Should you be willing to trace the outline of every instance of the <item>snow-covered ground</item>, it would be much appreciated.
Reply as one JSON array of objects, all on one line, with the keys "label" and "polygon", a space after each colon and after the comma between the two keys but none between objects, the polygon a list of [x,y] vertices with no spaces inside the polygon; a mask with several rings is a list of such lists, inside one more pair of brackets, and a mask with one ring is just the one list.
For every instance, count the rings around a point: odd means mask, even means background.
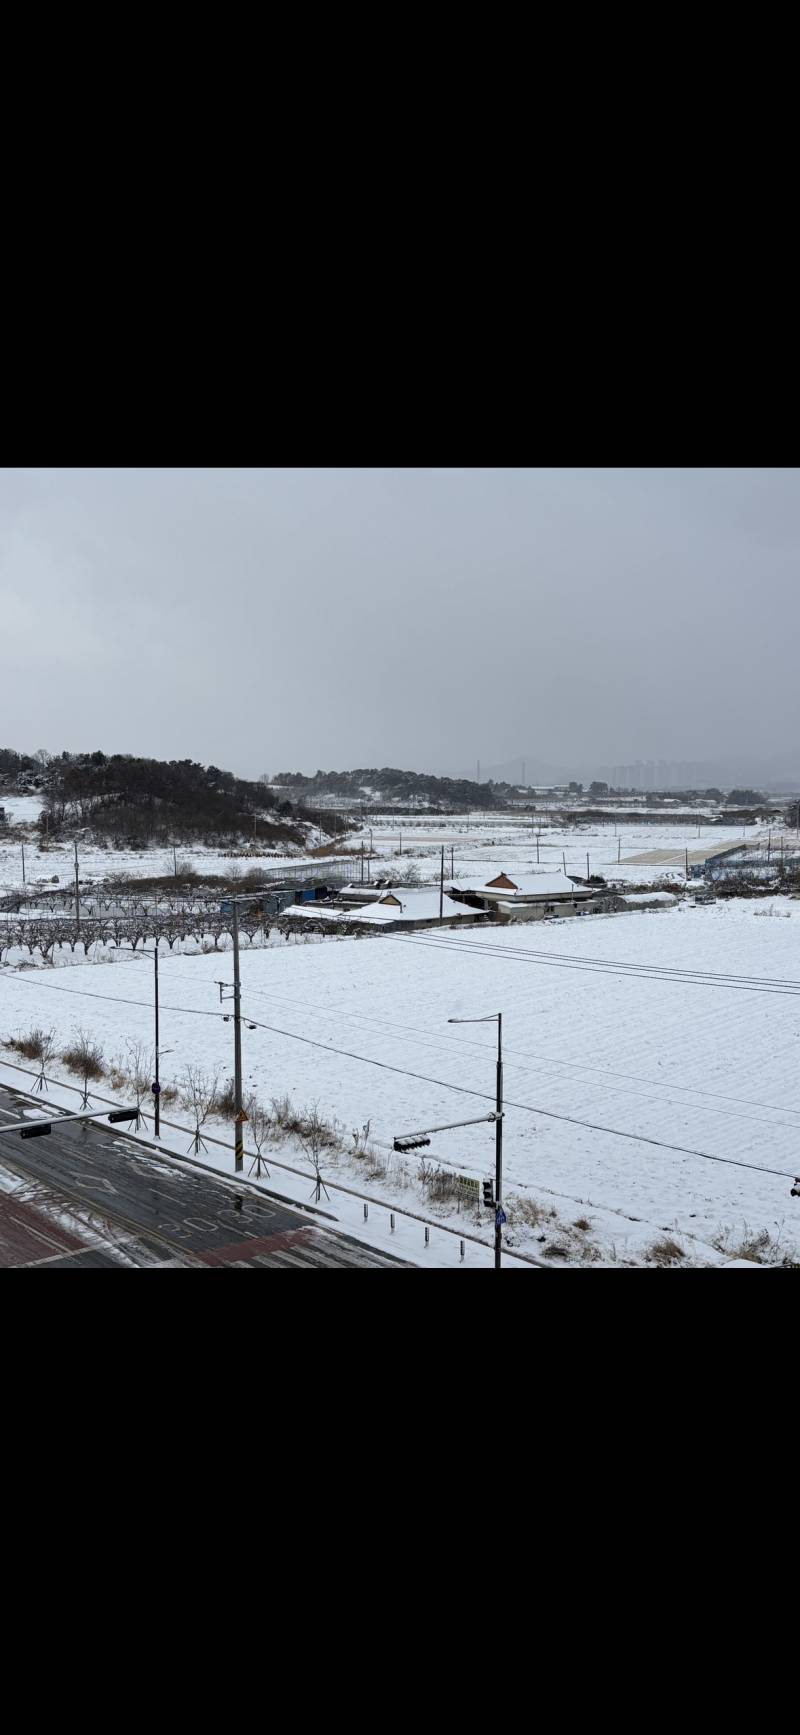
[{"label": "snow-covered ground", "polygon": [[[446,876],[452,871],[457,882],[464,885],[470,877],[483,880],[504,868],[512,877],[547,868],[585,876],[588,856],[590,874],[644,886],[666,878],[684,884],[686,851],[691,862],[732,844],[767,836],[768,827],[713,825],[706,820],[676,821],[667,817],[655,824],[609,822],[566,827],[555,812],[542,817],[495,814],[432,818],[417,815],[385,816],[368,823],[351,838],[355,849],[369,849],[400,874],[413,865],[422,880],[438,879],[444,846]],[[373,858],[372,875],[378,871]]]},{"label": "snow-covered ground", "polygon": [[[720,1263],[713,1241],[726,1236],[730,1248],[763,1229],[784,1248],[800,1243],[800,1202],[789,1197],[792,1178],[799,1169],[800,901],[779,897],[504,928],[347,939],[242,951],[243,1010],[255,1028],[244,1032],[245,1083],[265,1101],[285,1095],[341,1124],[346,1141],[368,1122],[378,1150],[390,1150],[395,1134],[487,1112],[494,1104],[494,1026],[450,1026],[447,1019],[503,1012],[507,1112],[504,1156],[511,1243],[536,1253],[554,1232],[545,1224],[522,1226],[518,1201],[550,1206],[563,1224],[589,1223],[580,1234],[602,1259],[639,1261],[658,1238],[675,1238],[691,1260]],[[0,1037],[39,1023],[55,1026],[61,1044],[78,1023],[88,1026],[109,1057],[124,1054],[126,1040],[152,1042],[152,961],[128,954],[120,962],[51,970],[3,970],[0,976]],[[188,1062],[225,1077],[232,1071],[232,1026],[222,1020],[217,981],[231,978],[229,957],[163,955],[161,970],[162,1081],[177,1080]],[[435,1136],[425,1156],[480,1179],[493,1173],[493,1128],[483,1125]],[[410,1206],[419,1152],[372,1184],[382,1197]],[[354,1155],[335,1171],[351,1183],[364,1167]]]}]

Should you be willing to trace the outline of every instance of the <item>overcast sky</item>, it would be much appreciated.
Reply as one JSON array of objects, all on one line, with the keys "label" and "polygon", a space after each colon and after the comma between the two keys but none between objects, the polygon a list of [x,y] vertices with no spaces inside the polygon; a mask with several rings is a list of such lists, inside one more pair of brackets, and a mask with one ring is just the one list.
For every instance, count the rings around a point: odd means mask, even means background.
[{"label": "overcast sky", "polygon": [[643,760],[800,764],[800,681],[797,670],[800,611],[800,473],[796,470],[384,470],[27,470],[0,472],[0,578],[2,582],[0,744],[26,751],[103,749],[214,762],[243,774],[388,765],[473,775],[527,757],[529,777],[542,765],[580,771]]}]

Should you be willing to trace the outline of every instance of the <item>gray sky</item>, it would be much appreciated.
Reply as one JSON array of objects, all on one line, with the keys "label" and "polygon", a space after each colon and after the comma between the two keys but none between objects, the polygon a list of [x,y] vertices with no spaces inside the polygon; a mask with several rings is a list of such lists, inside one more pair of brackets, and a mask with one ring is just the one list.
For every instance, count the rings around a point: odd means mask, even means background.
[{"label": "gray sky", "polygon": [[478,757],[485,773],[527,756],[529,777],[546,767],[580,773],[640,760],[731,762],[744,770],[800,764],[800,680],[796,671],[800,600],[800,473],[796,470],[28,470],[0,472],[1,744],[25,750],[102,749],[213,761],[243,774],[384,764],[473,775]]}]

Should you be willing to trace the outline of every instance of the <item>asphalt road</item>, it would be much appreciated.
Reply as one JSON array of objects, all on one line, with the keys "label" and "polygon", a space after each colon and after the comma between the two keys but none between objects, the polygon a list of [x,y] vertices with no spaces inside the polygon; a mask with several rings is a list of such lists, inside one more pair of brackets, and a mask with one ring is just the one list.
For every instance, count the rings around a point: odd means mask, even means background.
[{"label": "asphalt road", "polygon": [[74,1123],[54,1130],[50,1136],[27,1140],[1,1129],[11,1122],[50,1114],[10,1089],[0,1089],[0,1268],[83,1269],[206,1268],[403,1269],[403,1262],[382,1254],[265,1194],[164,1158],[109,1127],[105,1120],[89,1125]]}]

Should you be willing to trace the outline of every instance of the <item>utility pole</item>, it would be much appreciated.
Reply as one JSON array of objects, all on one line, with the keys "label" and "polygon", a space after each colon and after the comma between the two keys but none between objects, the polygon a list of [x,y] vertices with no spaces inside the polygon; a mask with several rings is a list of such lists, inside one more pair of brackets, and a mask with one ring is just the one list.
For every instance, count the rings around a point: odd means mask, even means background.
[{"label": "utility pole", "polygon": [[234,974],[233,997],[234,1039],[234,1085],[235,1107],[235,1172],[240,1173],[243,1168],[243,1118],[241,1053],[240,994],[238,905],[235,896],[232,901],[233,915],[233,964]]},{"label": "utility pole", "polygon": [[24,885],[26,883],[25,860],[24,842],[21,846],[22,858],[22,881]]},{"label": "utility pole", "polygon": [[688,881],[689,875],[688,852],[688,846],[685,850],[685,876]]},{"label": "utility pole", "polygon": [[174,867],[174,874],[176,882],[178,877],[177,866],[177,860],[176,849],[173,845]]},{"label": "utility pole", "polygon": [[156,934],[154,956],[154,998],[155,1020],[155,1074],[153,1087],[154,1107],[154,1135],[157,1141],[160,1137],[160,1088],[159,1065],[159,977],[158,973],[159,955],[159,947],[158,936]]},{"label": "utility pole", "polygon": [[586,864],[586,870],[587,882],[590,877],[589,854],[587,851]]},{"label": "utility pole", "polygon": [[400,827],[399,834],[399,854],[402,858],[402,830]]},{"label": "utility pole", "polygon": [[451,882],[454,876],[454,856],[453,845],[451,845]]},{"label": "utility pole", "polygon": [[621,837],[618,840],[618,863],[621,858]]},{"label": "utility pole", "polygon": [[503,1099],[502,1025],[502,1012],[497,1015],[498,1025],[498,1045],[496,1075],[496,1167],[495,1200],[496,1208],[495,1231],[495,1270],[501,1269],[502,1184]]},{"label": "utility pole", "polygon": [[80,931],[80,902],[79,879],[77,839],[74,843],[75,859],[75,890],[76,912],[76,926]]},{"label": "utility pole", "polygon": [[536,838],[537,866],[540,862],[540,835],[537,831]]},{"label": "utility pole", "polygon": [[562,851],[562,865],[564,874],[566,877],[565,851]]},{"label": "utility pole", "polygon": [[443,919],[443,893],[444,871],[444,845],[441,849],[440,888],[440,902],[439,917],[440,923]]}]

